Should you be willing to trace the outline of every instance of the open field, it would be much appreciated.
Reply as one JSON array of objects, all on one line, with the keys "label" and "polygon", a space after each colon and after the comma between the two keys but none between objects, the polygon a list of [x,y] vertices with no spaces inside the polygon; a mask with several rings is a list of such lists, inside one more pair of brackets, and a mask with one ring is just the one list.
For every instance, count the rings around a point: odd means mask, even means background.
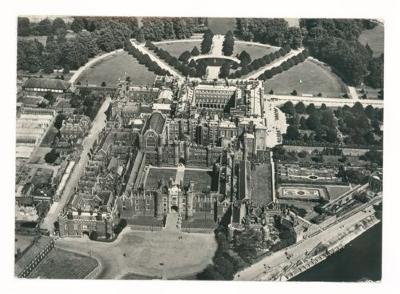
[{"label": "open field", "polygon": [[156,46],[163,49],[168,51],[171,55],[178,58],[184,51],[188,51],[191,52],[192,48],[196,46],[200,51],[200,47],[201,41],[192,40],[188,40],[184,42],[173,42],[167,43],[163,42],[159,44],[156,41],[155,44]]},{"label": "open field", "polygon": [[29,278],[59,279],[83,279],[98,266],[98,262],[93,258],[56,248],[54,248],[39,264],[37,268],[30,274]]},{"label": "open field", "polygon": [[236,26],[236,19],[234,18],[208,18],[208,28],[212,30],[214,34],[221,34],[225,35],[227,31],[234,31]]},{"label": "open field", "polygon": [[[183,277],[197,273],[201,271],[212,262],[212,258],[216,249],[217,245],[213,234],[183,233],[176,231],[159,231],[155,232],[145,231],[134,231],[127,227],[114,242],[101,242],[88,240],[83,238],[75,239],[71,238],[65,239],[60,239],[56,241],[56,246],[73,251],[80,251],[84,248],[85,253],[90,251],[92,255],[99,259],[102,265],[102,269],[98,277],[104,279],[137,278],[142,276],[158,278],[163,277],[169,279]],[[181,235],[182,239],[178,239]]]},{"label": "open field", "polygon": [[250,55],[252,60],[256,59],[273,52],[277,51],[278,49],[274,47],[266,47],[265,45],[247,44],[235,42],[234,47],[234,51],[232,55],[233,56],[235,56],[243,51],[245,51]]},{"label": "open field", "polygon": [[316,95],[321,92],[322,96],[331,97],[342,97],[343,94],[347,92],[346,86],[340,78],[327,67],[320,65],[309,59],[299,64],[280,74],[278,74],[265,82],[265,93],[269,93],[272,89],[275,94],[290,94],[293,90],[297,91],[298,95],[311,94]]},{"label": "open field", "polygon": [[86,84],[100,86],[103,81],[106,82],[106,86],[116,86],[119,80],[124,80],[128,76],[131,78],[132,84],[141,84],[152,85],[154,81],[155,77],[154,73],[148,71],[144,65],[139,64],[135,58],[126,52],[123,52],[116,55],[108,57],[104,59],[87,70],[77,79],[84,85]]},{"label": "open field", "polygon": [[384,53],[384,26],[380,24],[373,29],[371,30],[364,30],[359,37],[359,41],[364,45],[368,44],[373,51],[373,55],[375,56],[379,56],[380,54]]}]

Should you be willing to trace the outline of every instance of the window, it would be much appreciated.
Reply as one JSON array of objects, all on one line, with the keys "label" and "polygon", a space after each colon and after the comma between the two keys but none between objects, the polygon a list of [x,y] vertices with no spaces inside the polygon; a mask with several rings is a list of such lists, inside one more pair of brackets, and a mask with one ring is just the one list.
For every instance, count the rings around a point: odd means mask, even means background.
[{"label": "window", "polygon": [[87,230],[88,226],[87,228],[87,225],[82,225],[82,230]]},{"label": "window", "polygon": [[135,210],[139,210],[139,206],[137,204],[135,207]]}]

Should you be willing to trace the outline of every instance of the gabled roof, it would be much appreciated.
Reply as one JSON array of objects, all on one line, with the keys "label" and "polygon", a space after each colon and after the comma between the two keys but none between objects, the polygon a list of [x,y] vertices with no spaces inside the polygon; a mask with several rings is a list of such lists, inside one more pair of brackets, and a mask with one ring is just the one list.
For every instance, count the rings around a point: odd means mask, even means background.
[{"label": "gabled roof", "polygon": [[49,89],[62,90],[66,90],[70,87],[70,83],[59,79],[41,78],[30,78],[24,83],[23,88],[42,88]]}]

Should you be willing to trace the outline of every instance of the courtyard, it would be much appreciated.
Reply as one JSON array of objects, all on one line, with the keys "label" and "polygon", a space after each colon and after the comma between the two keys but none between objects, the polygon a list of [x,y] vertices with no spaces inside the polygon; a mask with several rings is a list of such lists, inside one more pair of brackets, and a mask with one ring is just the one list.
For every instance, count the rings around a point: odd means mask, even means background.
[{"label": "courtyard", "polygon": [[104,242],[92,241],[87,238],[72,239],[74,238],[58,239],[55,247],[95,257],[100,263],[100,270],[99,275],[95,278],[104,279],[125,279],[143,277],[158,279],[162,278],[169,279],[177,279],[192,276],[201,271],[208,265],[211,264],[217,245],[213,234],[183,233],[176,231],[134,231],[128,226],[122,232],[114,242]]}]

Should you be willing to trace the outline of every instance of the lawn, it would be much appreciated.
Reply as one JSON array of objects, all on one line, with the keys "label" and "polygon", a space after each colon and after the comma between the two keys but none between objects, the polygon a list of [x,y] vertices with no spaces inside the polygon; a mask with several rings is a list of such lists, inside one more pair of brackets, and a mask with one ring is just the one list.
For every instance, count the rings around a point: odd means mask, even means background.
[{"label": "lawn", "polygon": [[184,51],[189,51],[190,53],[194,46],[196,46],[200,50],[201,41],[189,40],[182,42],[169,42],[167,43],[163,42],[159,44],[156,41],[155,45],[158,47],[168,51],[171,55],[178,58]]},{"label": "lawn", "polygon": [[87,70],[77,79],[83,84],[95,85],[100,86],[104,80],[107,86],[115,86],[118,84],[118,80],[124,80],[128,76],[131,78],[132,84],[151,85],[153,84],[155,78],[155,74],[147,70],[145,66],[138,63],[137,60],[126,52],[121,53],[104,59]]},{"label": "lawn", "polygon": [[176,168],[169,168],[171,169],[162,168],[162,169],[154,167],[151,167],[148,173],[147,178],[145,184],[144,182],[145,189],[157,189],[159,180],[163,180],[166,184],[171,177],[174,181],[175,180],[176,174]]},{"label": "lawn", "polygon": [[346,192],[350,190],[350,187],[348,186],[332,185],[330,186],[326,186],[329,195],[329,199],[332,200],[336,199],[337,198]]},{"label": "lawn", "polygon": [[248,44],[235,42],[234,47],[234,51],[232,56],[235,56],[243,51],[245,51],[250,55],[252,60],[263,57],[263,56],[276,51],[278,49],[274,47],[268,47],[264,45],[262,45]]},{"label": "lawn", "polygon": [[93,258],[56,248],[54,248],[39,264],[37,268],[29,275],[29,278],[57,279],[83,279],[98,266],[98,262]]},{"label": "lawn", "polygon": [[384,26],[379,24],[374,29],[370,30],[364,30],[359,37],[359,41],[364,45],[368,44],[373,51],[373,55],[375,56],[379,56],[380,54],[384,53]]},{"label": "lawn", "polygon": [[56,245],[65,249],[80,250],[91,251],[93,255],[100,259],[103,266],[101,273],[97,278],[109,279],[132,278],[137,278],[142,276],[159,278],[163,276],[168,279],[174,279],[195,274],[201,271],[212,262],[217,245],[213,234],[184,233],[167,231],[133,231],[128,226],[114,242],[102,242],[71,238],[57,240]]},{"label": "lawn", "polygon": [[295,89],[299,95],[309,94],[316,95],[321,93],[323,97],[342,97],[343,94],[347,92],[346,86],[342,80],[327,67],[316,63],[308,58],[307,60],[299,64],[280,74],[278,74],[265,82],[265,93],[269,93],[272,89],[275,94],[289,94]]},{"label": "lawn", "polygon": [[251,171],[251,196],[253,201],[258,205],[267,204],[272,201],[272,190],[271,183],[272,185],[271,170],[271,164],[262,164],[256,166],[256,169]]},{"label": "lawn", "polygon": [[235,30],[236,26],[236,19],[234,18],[208,18],[208,28],[211,29],[214,34],[221,34],[225,35],[229,30],[233,32]]},{"label": "lawn", "polygon": [[188,185],[190,181],[194,183],[194,190],[202,192],[207,190],[209,188],[215,188],[213,187],[212,186],[212,180],[211,176],[212,176],[211,172],[206,170],[202,171],[203,170],[191,170],[185,169],[184,176],[184,186]]}]

